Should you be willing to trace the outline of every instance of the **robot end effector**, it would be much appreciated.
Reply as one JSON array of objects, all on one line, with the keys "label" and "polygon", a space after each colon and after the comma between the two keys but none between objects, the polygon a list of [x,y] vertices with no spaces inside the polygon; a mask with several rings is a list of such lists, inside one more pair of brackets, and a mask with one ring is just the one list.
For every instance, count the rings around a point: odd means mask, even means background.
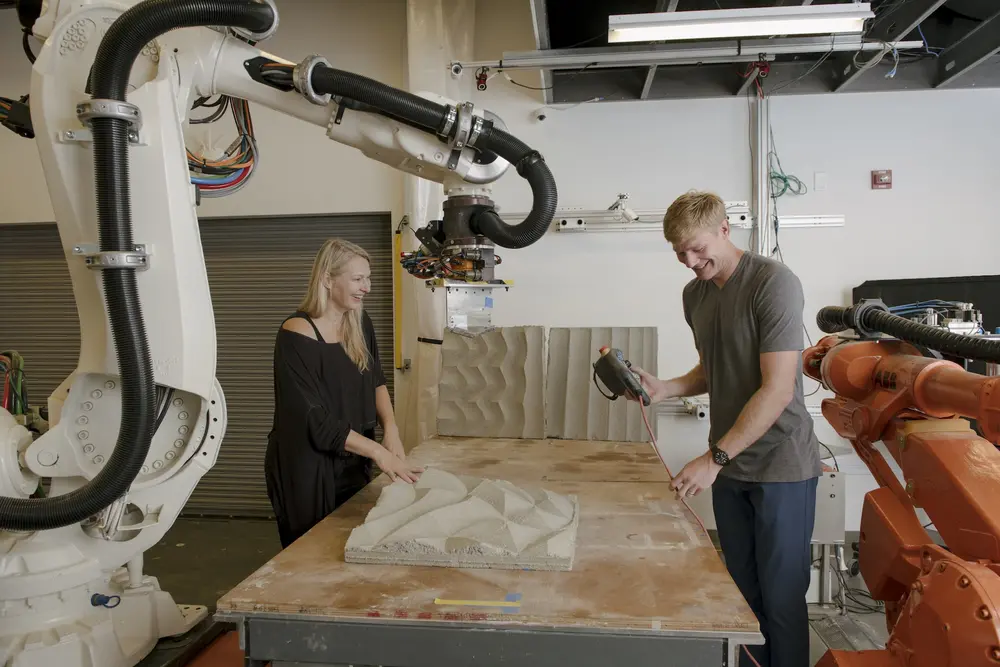
[{"label": "robot end effector", "polygon": [[[394,165],[418,176],[444,183],[447,199],[443,205],[443,220],[433,220],[415,233],[422,244],[420,251],[405,254],[400,261],[407,271],[418,278],[444,277],[467,281],[493,281],[493,267],[501,261],[494,254],[494,245],[515,249],[533,244],[545,234],[555,214],[557,199],[556,183],[540,153],[506,132],[503,122],[491,112],[476,113],[471,102],[453,104],[398,90],[371,79],[332,68],[326,59],[314,55],[293,66],[263,59],[247,69],[252,79],[285,90],[292,88],[317,105],[338,104],[336,124],[347,109],[378,114],[437,138],[442,148],[433,151],[433,159],[418,150],[407,150],[415,159]],[[521,223],[512,225],[501,220],[485,186],[501,177],[511,164],[530,185],[533,197],[532,211]],[[409,139],[396,142],[404,146]]]}]

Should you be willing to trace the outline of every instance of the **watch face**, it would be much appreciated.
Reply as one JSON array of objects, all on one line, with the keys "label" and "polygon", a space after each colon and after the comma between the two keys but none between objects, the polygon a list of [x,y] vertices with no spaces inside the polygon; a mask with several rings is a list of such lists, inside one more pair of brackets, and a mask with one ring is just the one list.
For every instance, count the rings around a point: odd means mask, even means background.
[{"label": "watch face", "polygon": [[716,448],[713,452],[713,458],[717,464],[725,466],[729,462],[729,458],[727,454],[723,451]]}]

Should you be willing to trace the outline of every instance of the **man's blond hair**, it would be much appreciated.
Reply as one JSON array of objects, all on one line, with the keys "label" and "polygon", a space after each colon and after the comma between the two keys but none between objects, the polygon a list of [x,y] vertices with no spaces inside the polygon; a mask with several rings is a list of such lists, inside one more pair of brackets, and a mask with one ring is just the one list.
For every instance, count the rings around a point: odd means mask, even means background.
[{"label": "man's blond hair", "polygon": [[713,193],[696,191],[692,190],[680,196],[670,205],[663,219],[663,229],[666,240],[672,244],[682,243],[700,231],[706,229],[718,229],[726,219],[726,211],[724,202],[721,198]]}]

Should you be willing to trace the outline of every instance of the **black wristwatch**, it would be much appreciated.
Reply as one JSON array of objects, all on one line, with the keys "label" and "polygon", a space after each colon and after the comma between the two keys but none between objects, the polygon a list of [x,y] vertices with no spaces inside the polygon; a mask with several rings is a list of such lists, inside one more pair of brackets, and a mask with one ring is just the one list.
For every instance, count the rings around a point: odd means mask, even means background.
[{"label": "black wristwatch", "polygon": [[710,450],[712,453],[712,457],[715,463],[723,467],[729,464],[730,460],[729,455],[714,444],[710,444]]}]

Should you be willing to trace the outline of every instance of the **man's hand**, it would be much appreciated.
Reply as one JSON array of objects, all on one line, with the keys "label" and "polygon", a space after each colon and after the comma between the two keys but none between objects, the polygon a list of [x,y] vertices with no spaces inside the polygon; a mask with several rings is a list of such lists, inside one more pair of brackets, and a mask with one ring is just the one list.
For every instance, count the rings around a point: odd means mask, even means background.
[{"label": "man's hand", "polygon": [[385,429],[382,445],[389,451],[401,460],[405,462],[405,454],[397,426],[394,425]]},{"label": "man's hand", "polygon": [[[630,369],[639,376],[641,385],[650,399],[650,403],[654,404],[669,398],[667,386],[665,382],[657,378],[638,367],[633,367]],[[628,399],[637,401],[639,399],[630,394],[627,394]]]},{"label": "man's hand", "polygon": [[713,460],[710,451],[689,462],[674,479],[671,483],[671,487],[676,491],[678,498],[683,498],[687,496],[696,496],[702,491],[711,487],[722,467]]}]

